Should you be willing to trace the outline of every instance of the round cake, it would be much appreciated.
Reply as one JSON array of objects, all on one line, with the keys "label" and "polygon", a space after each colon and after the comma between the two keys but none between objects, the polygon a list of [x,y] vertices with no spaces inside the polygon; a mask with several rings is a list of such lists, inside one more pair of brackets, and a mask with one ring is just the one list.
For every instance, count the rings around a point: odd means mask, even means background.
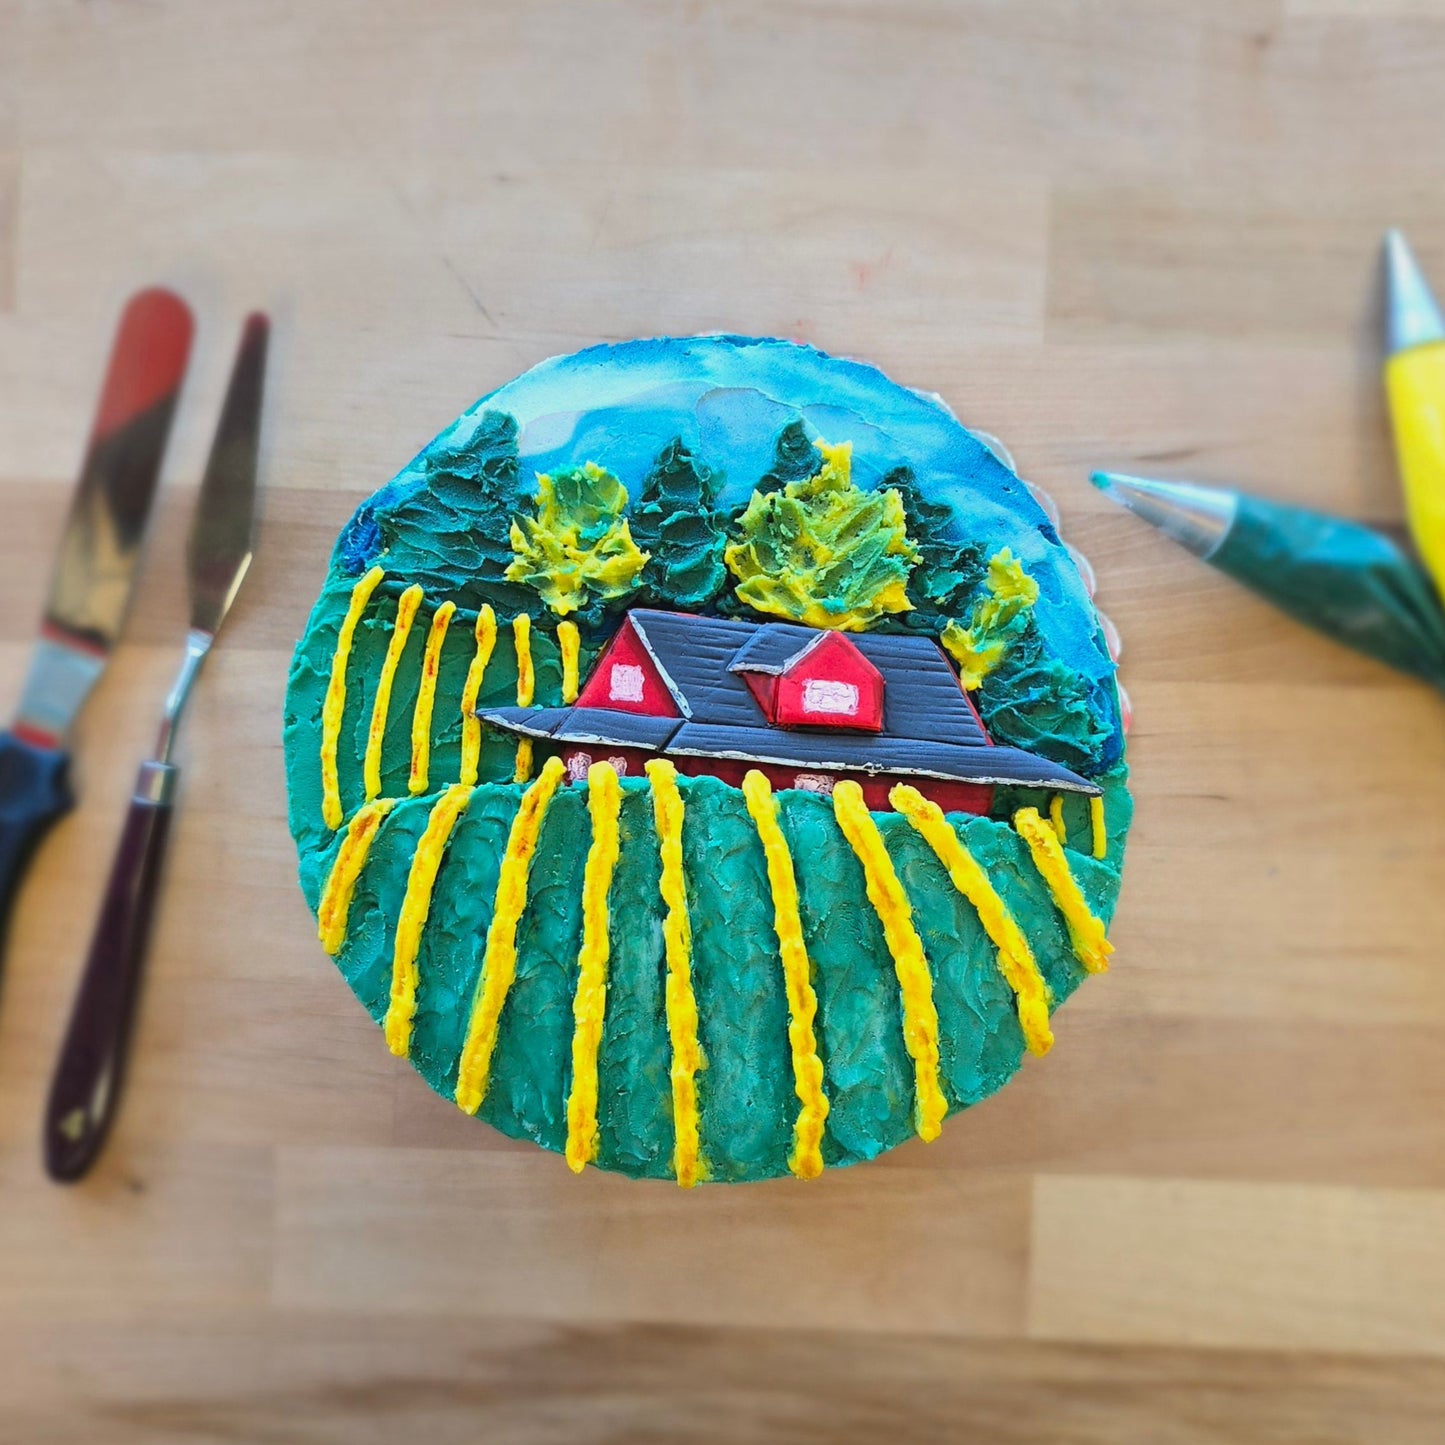
[{"label": "round cake", "polygon": [[785,341],[716,336],[604,345],[543,363],[478,402],[360,508],[342,532],[289,677],[285,738],[291,826],[321,941],[387,1040],[437,1092],[503,1132],[605,1169],[689,1185],[817,1174],[938,1133],[947,1115],[985,1099],[1052,1042],[1051,1015],[1088,973],[1104,969],[1130,811],[1115,665],[1077,562],[1027,486],[935,397],[900,387],[871,367]]}]

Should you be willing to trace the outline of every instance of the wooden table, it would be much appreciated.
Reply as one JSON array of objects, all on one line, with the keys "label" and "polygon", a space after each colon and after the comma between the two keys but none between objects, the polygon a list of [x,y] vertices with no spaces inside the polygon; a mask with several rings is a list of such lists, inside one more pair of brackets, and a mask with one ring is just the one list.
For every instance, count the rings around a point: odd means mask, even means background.
[{"label": "wooden table", "polygon": [[[1387,522],[1400,512],[1376,379],[1378,234],[1400,223],[1445,288],[1440,88],[1445,7],[1430,0],[1214,0],[1214,4],[785,0],[781,3],[101,4],[0,2],[0,693],[15,697],[117,307],[134,286],[168,280],[198,309],[198,344],[132,626],[79,728],[80,808],[45,845],[12,924],[0,1021],[0,1439],[7,1442],[901,1440],[1011,1442],[1439,1441],[1445,1382],[1445,701],[1282,620],[1089,493],[1091,465],[1221,480]],[[794,336],[875,361],[1009,440],[1026,475],[1054,490],[1126,640],[1139,811],[1112,968],[1059,1016],[1056,1051],[941,1139],[819,1183],[681,1191],[586,1175],[463,1118],[392,1058],[313,939],[283,818],[280,706],[290,650],[349,510],[475,397],[545,356],[602,339],[719,329]],[[184,796],[126,1112],[102,1169],[78,1190],[47,1185],[37,1163],[40,1102],[132,773],[179,649],[181,539],[241,316],[261,304],[276,318],[260,553],[184,731]]]}]

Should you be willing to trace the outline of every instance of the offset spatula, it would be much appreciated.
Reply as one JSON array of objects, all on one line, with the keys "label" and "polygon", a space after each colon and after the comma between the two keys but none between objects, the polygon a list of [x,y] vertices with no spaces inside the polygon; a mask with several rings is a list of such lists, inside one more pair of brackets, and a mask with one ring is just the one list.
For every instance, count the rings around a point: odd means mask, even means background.
[{"label": "offset spatula", "polygon": [[169,291],[153,288],[133,295],[122,314],[81,474],[74,493],[39,636],[14,724],[0,735],[0,927],[8,917],[17,885],[35,849],[52,824],[70,808],[68,734],[78,710],[104,667],[123,623],[172,417],[188,359],[194,324],[186,304]]},{"label": "offset spatula", "polygon": [[191,617],[183,663],[166,702],[154,757],[141,765],[98,923],[52,1084],[43,1125],[46,1168],[54,1180],[69,1181],[83,1177],[100,1152],[118,1103],[178,773],[170,758],[174,735],[194,681],[251,562],[257,457],[268,328],[266,317],[255,313],[247,320],[200,493],[189,539],[188,564]]}]

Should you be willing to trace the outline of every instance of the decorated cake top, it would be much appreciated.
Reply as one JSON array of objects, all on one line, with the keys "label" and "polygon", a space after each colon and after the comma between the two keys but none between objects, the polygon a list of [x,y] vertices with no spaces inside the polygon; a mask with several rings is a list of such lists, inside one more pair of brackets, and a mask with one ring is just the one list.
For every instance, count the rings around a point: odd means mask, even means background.
[{"label": "decorated cake top", "polygon": [[466,1110],[585,1162],[639,1174],[745,1180],[866,1158],[999,1087],[1024,1051],[1047,1048],[1049,1008],[1103,960],[1129,809],[1113,665],[1078,567],[1026,486],[934,398],[898,387],[875,369],[782,341],[712,337],[606,345],[544,363],[473,406],[359,510],[343,533],[291,676],[287,736],[292,825],[323,940],[398,1052]]}]

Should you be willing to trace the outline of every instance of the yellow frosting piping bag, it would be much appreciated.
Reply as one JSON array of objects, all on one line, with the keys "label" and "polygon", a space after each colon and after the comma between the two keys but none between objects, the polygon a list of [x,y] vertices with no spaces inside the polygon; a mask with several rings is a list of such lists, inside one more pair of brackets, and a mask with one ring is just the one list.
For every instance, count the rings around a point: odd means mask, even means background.
[{"label": "yellow frosting piping bag", "polygon": [[1386,233],[1384,252],[1386,292],[1386,354],[1384,378],[1408,520],[1417,549],[1440,595],[1445,598],[1445,318],[1401,232],[1393,229]]}]

